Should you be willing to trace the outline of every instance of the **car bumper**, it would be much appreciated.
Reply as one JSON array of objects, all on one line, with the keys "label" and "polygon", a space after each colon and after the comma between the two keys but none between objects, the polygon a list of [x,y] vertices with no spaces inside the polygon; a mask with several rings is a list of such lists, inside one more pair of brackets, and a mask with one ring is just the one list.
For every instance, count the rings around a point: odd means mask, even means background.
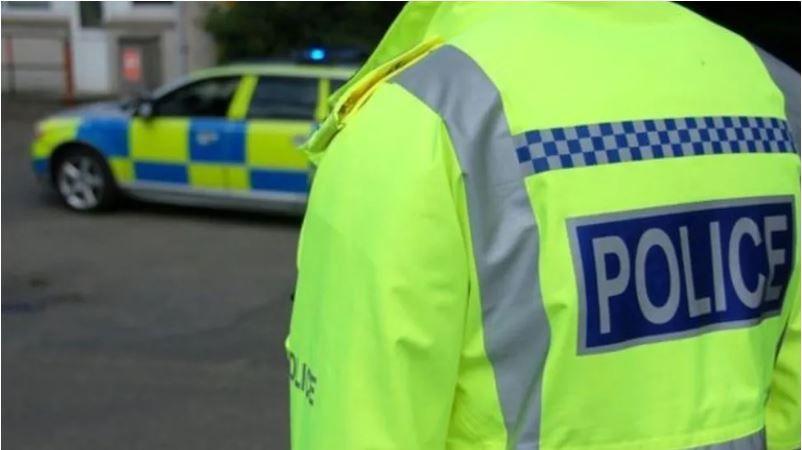
[{"label": "car bumper", "polygon": [[35,177],[37,181],[44,185],[50,185],[51,181],[49,165],[49,161],[46,159],[32,159],[32,170]]}]

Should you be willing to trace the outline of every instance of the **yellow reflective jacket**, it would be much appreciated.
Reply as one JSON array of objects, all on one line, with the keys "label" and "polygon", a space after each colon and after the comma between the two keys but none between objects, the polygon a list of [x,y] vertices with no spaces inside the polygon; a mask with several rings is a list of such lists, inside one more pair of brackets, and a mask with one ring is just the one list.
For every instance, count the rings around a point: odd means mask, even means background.
[{"label": "yellow reflective jacket", "polygon": [[799,447],[799,156],[799,75],[741,38],[676,5],[665,3],[454,4],[412,3],[405,8],[365,66],[331,101],[333,111],[307,145],[318,167],[298,252],[299,276],[287,348],[290,368],[291,440],[294,449],[747,449]]}]

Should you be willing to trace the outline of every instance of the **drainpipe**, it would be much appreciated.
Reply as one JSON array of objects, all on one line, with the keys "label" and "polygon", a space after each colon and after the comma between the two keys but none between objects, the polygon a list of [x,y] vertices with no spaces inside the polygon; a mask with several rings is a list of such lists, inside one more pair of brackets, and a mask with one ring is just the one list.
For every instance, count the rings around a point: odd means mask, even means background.
[{"label": "drainpipe", "polygon": [[188,50],[187,27],[186,20],[188,3],[181,1],[176,3],[177,26],[178,42],[179,64],[179,70],[182,75],[186,75],[188,71]]},{"label": "drainpipe", "polygon": [[70,40],[69,36],[64,40],[63,47],[63,55],[64,65],[63,69],[65,76],[65,90],[64,103],[69,104],[73,104],[75,100],[74,91],[73,68],[73,61]]},{"label": "drainpipe", "polygon": [[3,41],[5,48],[5,57],[6,61],[4,61],[6,66],[7,72],[6,76],[9,80],[9,90],[11,94],[15,94],[16,90],[15,81],[15,71],[13,51],[13,45],[12,36],[3,36]]}]

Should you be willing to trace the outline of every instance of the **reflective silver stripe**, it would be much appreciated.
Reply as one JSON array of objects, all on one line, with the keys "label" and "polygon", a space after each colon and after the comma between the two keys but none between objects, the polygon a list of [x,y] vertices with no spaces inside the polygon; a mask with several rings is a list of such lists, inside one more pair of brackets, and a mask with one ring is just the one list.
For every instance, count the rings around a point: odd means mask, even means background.
[{"label": "reflective silver stripe", "polygon": [[756,51],[762,60],[773,80],[778,87],[783,93],[785,98],[785,106],[786,118],[789,124],[793,138],[793,141],[797,152],[801,152],[800,141],[800,74],[770,54],[755,46]]},{"label": "reflective silver stripe", "polygon": [[694,450],[764,450],[766,447],[766,441],[765,430],[761,429],[760,431],[731,441],[705,446],[695,448]]},{"label": "reflective silver stripe", "polygon": [[467,194],[470,226],[482,304],[485,348],[495,374],[498,392],[508,434],[509,448],[536,449],[539,445],[541,406],[542,376],[549,345],[549,324],[544,310],[538,275],[538,232],[530,202],[515,158],[514,145],[498,90],[478,65],[468,56],[453,46],[444,46],[400,74],[393,80],[434,110],[444,120],[462,170]]}]

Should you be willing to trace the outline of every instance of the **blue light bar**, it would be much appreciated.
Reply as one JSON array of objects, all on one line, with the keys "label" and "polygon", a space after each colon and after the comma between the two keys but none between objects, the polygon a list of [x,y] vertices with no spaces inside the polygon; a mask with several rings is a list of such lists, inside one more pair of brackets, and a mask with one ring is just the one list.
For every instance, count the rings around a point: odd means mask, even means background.
[{"label": "blue light bar", "polygon": [[325,59],[326,55],[326,53],[324,49],[320,48],[313,48],[309,50],[309,59],[313,61],[321,61]]}]

